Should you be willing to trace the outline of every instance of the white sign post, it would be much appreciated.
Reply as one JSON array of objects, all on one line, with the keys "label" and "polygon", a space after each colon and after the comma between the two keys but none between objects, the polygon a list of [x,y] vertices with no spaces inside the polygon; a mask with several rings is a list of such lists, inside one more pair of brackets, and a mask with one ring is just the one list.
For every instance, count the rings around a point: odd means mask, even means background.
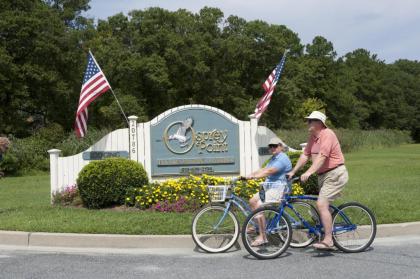
[{"label": "white sign post", "polygon": [[131,160],[138,161],[138,157],[137,138],[137,121],[138,117],[136,116],[130,116],[128,117],[130,125],[129,130],[129,144],[130,148],[129,153],[130,154],[129,156]]}]

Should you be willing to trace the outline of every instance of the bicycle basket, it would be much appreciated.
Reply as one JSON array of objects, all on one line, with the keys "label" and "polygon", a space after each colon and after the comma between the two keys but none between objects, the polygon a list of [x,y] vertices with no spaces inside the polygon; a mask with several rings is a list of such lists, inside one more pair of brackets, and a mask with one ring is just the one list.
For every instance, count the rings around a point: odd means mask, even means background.
[{"label": "bicycle basket", "polygon": [[208,192],[209,198],[211,202],[223,202],[225,201],[229,186],[225,185],[208,185]]}]

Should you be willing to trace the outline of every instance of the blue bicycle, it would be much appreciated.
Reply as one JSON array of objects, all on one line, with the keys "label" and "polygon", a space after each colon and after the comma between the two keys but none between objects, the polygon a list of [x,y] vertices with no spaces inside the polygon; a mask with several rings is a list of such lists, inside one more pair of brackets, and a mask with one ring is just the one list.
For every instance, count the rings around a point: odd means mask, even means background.
[{"label": "blue bicycle", "polygon": [[[203,250],[207,252],[214,253],[223,252],[229,250],[236,242],[240,233],[240,225],[252,211],[247,201],[237,196],[234,192],[236,181],[245,179],[241,177],[233,179],[228,185],[208,185],[209,195],[211,203],[198,211],[193,218],[191,229],[193,241]],[[307,229],[300,225],[295,212],[299,212],[301,216],[307,217],[310,223],[315,225],[320,223],[320,218],[314,207],[310,204],[296,200],[292,200],[294,211],[287,210],[285,213],[289,220],[293,220],[291,225],[293,229],[293,234],[291,237],[290,246],[294,248],[304,247],[310,244],[313,240],[308,238]],[[258,230],[255,223],[253,230]]]},{"label": "blue bicycle", "polygon": [[[280,205],[263,207],[256,210],[247,217],[242,228],[242,240],[245,247],[250,254],[260,259],[268,259],[277,257],[283,253],[292,244],[296,247],[305,247],[312,243],[316,238],[321,239],[323,235],[323,230],[318,213],[310,202],[316,201],[318,197],[305,195],[293,196],[289,195],[290,189],[285,188],[284,197]],[[343,252],[360,252],[366,250],[372,243],[376,235],[376,220],[374,215],[370,209],[360,203],[354,202],[350,202],[338,206],[330,205],[333,219],[333,237],[334,245]],[[293,229],[293,240],[288,238],[290,227]],[[254,245],[256,239],[264,236],[264,241]],[[294,208],[298,203],[300,209]],[[300,178],[294,178],[294,181]]]},{"label": "blue bicycle", "polygon": [[234,189],[237,179],[233,179],[228,185],[208,185],[209,195],[211,203],[203,208],[195,214],[192,223],[192,237],[197,246],[206,251],[212,253],[222,252],[226,251],[232,247],[238,239],[240,232],[240,222],[235,211],[240,211],[243,215],[243,219],[251,213],[252,211],[247,202],[234,193]]}]

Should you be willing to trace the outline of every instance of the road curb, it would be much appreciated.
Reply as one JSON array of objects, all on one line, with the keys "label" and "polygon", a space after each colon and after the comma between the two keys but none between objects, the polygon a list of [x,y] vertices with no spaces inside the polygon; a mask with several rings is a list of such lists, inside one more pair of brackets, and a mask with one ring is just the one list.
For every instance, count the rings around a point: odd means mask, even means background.
[{"label": "road curb", "polygon": [[0,231],[0,245],[27,246],[63,247],[86,248],[139,248],[143,249],[160,248],[194,248],[195,246],[190,235],[132,235],[110,234],[88,234],[66,233],[53,233],[31,232]]},{"label": "road curb", "polygon": [[[171,248],[194,248],[195,245],[190,235],[132,235],[110,234],[91,234],[59,233],[30,232],[10,231],[0,231],[0,245],[26,246],[33,247],[61,247],[84,248],[124,248],[148,249]],[[409,222],[411,223],[388,224],[378,225],[378,228],[376,237],[390,237],[410,235],[416,235],[420,236],[420,222]]]},{"label": "road curb", "polygon": [[382,224],[377,226],[377,237],[391,237],[395,236],[414,235],[420,235],[420,222],[407,222],[409,223],[388,224]]}]

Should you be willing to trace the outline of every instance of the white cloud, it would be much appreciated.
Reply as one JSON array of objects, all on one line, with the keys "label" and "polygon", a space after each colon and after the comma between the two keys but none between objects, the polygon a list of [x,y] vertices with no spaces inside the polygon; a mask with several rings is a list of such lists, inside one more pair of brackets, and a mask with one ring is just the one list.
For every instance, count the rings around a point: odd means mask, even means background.
[{"label": "white cloud", "polygon": [[197,13],[203,6],[218,7],[223,11],[226,17],[231,14],[239,16],[249,20],[260,19],[273,24],[284,24],[299,35],[303,43],[310,43],[315,36],[321,35],[332,41],[337,52],[341,55],[358,48],[365,48],[374,53],[378,54],[379,58],[391,62],[400,58],[415,60],[420,60],[420,1],[414,0],[372,0],[368,1],[358,0],[349,1],[337,0],[263,0],[255,1],[233,0],[168,0],[164,1],[148,0],[124,0],[120,1],[110,0],[91,0],[91,9],[86,15],[98,18],[105,18],[120,12],[126,13],[131,10],[158,6],[170,10],[175,10],[183,8]]}]

